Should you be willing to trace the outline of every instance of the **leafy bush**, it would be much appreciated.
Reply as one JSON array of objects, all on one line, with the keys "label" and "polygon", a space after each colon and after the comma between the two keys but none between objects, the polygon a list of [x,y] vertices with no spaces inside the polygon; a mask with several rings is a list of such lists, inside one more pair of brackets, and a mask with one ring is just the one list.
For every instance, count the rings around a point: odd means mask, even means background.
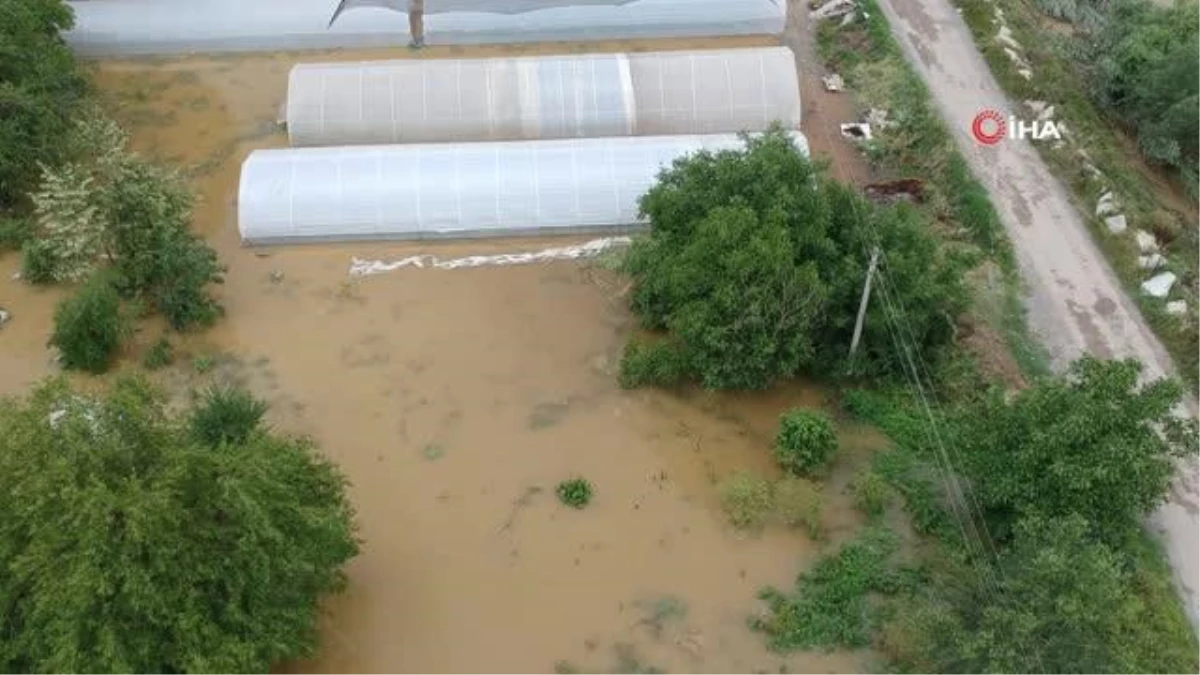
[{"label": "leafy bush", "polygon": [[1143,366],[1135,360],[1105,361],[1086,356],[1072,364],[1067,377],[1045,378],[1007,402],[1001,392],[963,414],[957,443],[963,457],[964,468],[992,524],[993,533],[1005,534],[1020,517],[1036,515],[1054,517],[1078,514],[1094,527],[1097,534],[1113,542],[1136,531],[1146,516],[1167,497],[1178,459],[1200,454],[1195,423],[1177,417],[1172,409],[1181,402],[1182,390],[1178,382],[1165,380],[1139,385]]},{"label": "leafy bush", "polygon": [[40,163],[55,164],[64,154],[64,144],[72,117],[87,90],[87,81],[60,33],[74,26],[73,11],[62,0],[0,0],[0,108],[0,211],[23,205],[24,197],[37,181]]},{"label": "leafy bush", "polygon": [[123,380],[100,398],[73,393],[64,380],[42,385],[26,399],[0,401],[0,507],[5,516],[0,541],[7,567],[0,577],[0,597],[5,597],[0,666],[7,672],[268,672],[282,662],[315,654],[322,596],[345,586],[344,564],[359,552],[352,512],[343,475],[307,441],[258,433],[246,445],[217,452],[194,442],[157,393],[138,381]]},{"label": "leafy bush", "polygon": [[878,517],[882,515],[893,496],[893,490],[879,474],[869,469],[864,469],[857,476],[852,486],[854,494],[856,507],[865,514],[871,517]]},{"label": "leafy bush", "polygon": [[632,338],[625,346],[618,376],[619,383],[622,387],[631,389],[649,385],[654,386],[668,386],[676,384],[685,377],[688,371],[682,350],[678,344],[665,340],[654,342],[643,342]]},{"label": "leafy bush", "polygon": [[803,476],[812,475],[819,472],[826,466],[838,449],[838,440],[833,426],[828,417],[818,412],[800,409],[795,409],[783,415],[775,446],[775,456],[780,465],[785,471],[794,476]]},{"label": "leafy bush", "polygon": [[244,389],[215,386],[206,390],[194,408],[189,422],[192,438],[209,447],[215,448],[225,445],[243,445],[260,426],[262,419],[269,407],[266,402],[258,399]]},{"label": "leafy bush", "polygon": [[721,503],[732,524],[737,528],[753,529],[763,526],[774,505],[771,483],[764,478],[745,472],[737,472],[722,482],[718,487],[718,491]]},{"label": "leafy bush", "polygon": [[30,284],[43,284],[52,283],[55,279],[57,264],[57,260],[51,243],[37,238],[32,238],[27,240],[22,248],[22,278]]},{"label": "leafy bush", "polygon": [[0,250],[6,249],[19,250],[31,239],[36,229],[34,222],[31,218],[20,216],[8,216],[0,215]]},{"label": "leafy bush", "polygon": [[95,275],[73,295],[59,304],[54,317],[54,330],[49,344],[60,350],[62,364],[65,368],[85,370],[94,373],[101,373],[107,370],[122,342],[129,334],[127,319],[121,312],[120,298],[107,275]]},{"label": "leafy bush", "polygon": [[593,485],[584,478],[574,478],[560,482],[556,488],[556,493],[561,503],[572,508],[581,509],[589,504],[593,495]]},{"label": "leafy bush", "polygon": [[[898,367],[888,323],[894,318],[879,302],[871,306],[861,349],[851,363],[844,354],[852,332],[871,246],[878,244],[885,250],[887,283],[897,309],[903,305],[905,323],[917,345],[933,349],[952,339],[952,318],[966,307],[968,297],[961,276],[967,259],[941,249],[927,231],[917,210],[877,208],[850,188],[831,179],[801,154],[781,129],[748,139],[745,151],[702,152],[676,162],[641,200],[640,209],[653,225],[648,235],[632,243],[625,267],[634,280],[630,304],[645,329],[669,331],[672,354],[658,362],[670,375],[698,379],[708,388],[758,389],[805,371],[883,374]],[[657,371],[639,359],[651,356],[635,350],[628,359],[627,381],[653,379],[637,375]]]},{"label": "leafy bush", "polygon": [[837,554],[821,558],[812,569],[799,577],[794,595],[767,588],[759,595],[768,605],[769,615],[752,622],[753,627],[769,634],[771,648],[782,651],[819,647],[830,648],[860,648],[869,645],[875,620],[872,594],[895,592],[899,579],[887,564],[897,545],[894,536],[889,531],[872,529],[841,548]]},{"label": "leafy bush", "polygon": [[144,366],[149,369],[154,370],[162,368],[172,364],[174,361],[174,347],[165,335],[159,338],[148,350],[144,358]]},{"label": "leafy bush", "polygon": [[43,168],[41,186],[33,196],[40,240],[45,245],[49,261],[50,275],[54,281],[74,281],[85,277],[91,273],[96,265],[103,246],[104,221],[95,204],[97,186],[85,168],[76,163],[67,163],[53,168]]},{"label": "leafy bush", "polygon": [[812,539],[817,540],[824,538],[824,529],[822,519],[823,504],[819,487],[810,481],[800,478],[786,478],[776,483],[773,489],[774,512],[782,523],[791,527],[804,526]]}]

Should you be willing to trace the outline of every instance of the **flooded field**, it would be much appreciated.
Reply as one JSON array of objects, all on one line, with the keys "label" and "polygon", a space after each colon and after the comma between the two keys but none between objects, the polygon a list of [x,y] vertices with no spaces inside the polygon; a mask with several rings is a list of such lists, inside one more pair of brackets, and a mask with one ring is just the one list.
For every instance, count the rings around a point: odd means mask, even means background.
[{"label": "flooded field", "polygon": [[[177,395],[212,380],[236,378],[273,403],[271,423],[288,432],[311,434],[349,476],[365,545],[350,569],[350,589],[328,603],[321,655],[313,662],[288,664],[289,670],[332,672],[542,672],[570,667],[588,671],[858,672],[867,666],[863,654],[772,654],[747,626],[762,585],[788,586],[820,549],[801,533],[770,529],[757,536],[740,535],[727,525],[716,499],[715,482],[739,468],[772,474],[769,450],[779,414],[792,405],[823,406],[822,393],[804,387],[740,397],[620,390],[613,373],[631,324],[620,280],[596,266],[578,262],[458,270],[406,269],[356,280],[347,274],[353,256],[384,260],[423,251],[441,256],[533,250],[564,240],[408,246],[389,244],[254,250],[239,247],[235,206],[239,165],[251,149],[287,144],[276,120],[290,66],[297,61],[408,57],[398,51],[283,54],[97,64],[95,81],[142,153],[186,167],[199,199],[195,225],[230,268],[220,295],[228,315],[212,329],[180,341],[187,358],[155,376]],[[60,289],[34,289],[9,278],[19,267],[18,255],[0,257],[3,304],[14,316],[0,333],[0,393],[13,394],[53,371],[45,344]],[[429,49],[426,57],[771,44],[764,40],[693,41],[497,49]],[[834,545],[860,524],[844,492],[853,469],[844,461],[826,485],[826,523]],[[578,474],[597,488],[593,504],[580,512],[561,506],[553,494],[555,483]],[[160,333],[161,325],[144,322],[121,368],[137,369],[141,353]],[[849,430],[842,441],[845,455],[861,456],[881,441],[868,431]]]}]

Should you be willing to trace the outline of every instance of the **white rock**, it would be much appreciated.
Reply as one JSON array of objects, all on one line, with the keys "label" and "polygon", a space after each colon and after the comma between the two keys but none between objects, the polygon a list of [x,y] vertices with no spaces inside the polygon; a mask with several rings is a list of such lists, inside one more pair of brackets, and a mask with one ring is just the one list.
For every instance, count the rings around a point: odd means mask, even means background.
[{"label": "white rock", "polygon": [[1027,80],[1031,80],[1033,76],[1033,72],[1030,68],[1024,67],[1018,69],[1017,73]]},{"label": "white rock", "polygon": [[1020,49],[1023,47],[1015,39],[1012,35],[1011,31],[1008,26],[1002,24],[996,37],[998,41],[1014,49]]},{"label": "white rock", "polygon": [[1115,214],[1119,212],[1118,204],[1111,191],[1105,191],[1097,201],[1096,210],[1096,215],[1099,217]]},{"label": "white rock", "polygon": [[1188,309],[1187,302],[1183,300],[1177,300],[1166,303],[1165,309],[1168,314],[1177,316],[1186,314]]},{"label": "white rock", "polygon": [[12,273],[11,278],[12,280],[17,281],[21,280],[22,276],[20,271],[19,271]]},{"label": "white rock", "polygon": [[1118,214],[1116,215],[1105,217],[1105,223],[1109,231],[1113,234],[1121,234],[1125,232],[1127,228],[1127,222],[1126,217],[1122,214]]},{"label": "white rock", "polygon": [[1045,121],[1053,118],[1055,111],[1055,106],[1051,105],[1040,111],[1037,115],[1037,119],[1040,121]]},{"label": "white rock", "polygon": [[1151,254],[1138,257],[1139,267],[1146,270],[1154,270],[1164,265],[1166,261],[1164,257],[1158,253],[1151,253]]},{"label": "white rock", "polygon": [[1161,298],[1166,298],[1177,279],[1175,274],[1171,272],[1163,272],[1143,282],[1141,286],[1141,290],[1152,297]]},{"label": "white rock", "polygon": [[1044,101],[1036,100],[1025,100],[1024,103],[1035,115],[1040,115],[1043,110],[1045,110],[1048,104]]},{"label": "white rock", "polygon": [[822,78],[822,81],[826,90],[832,92],[839,92],[843,90],[844,86],[844,80],[839,74],[833,73]]},{"label": "white rock", "polygon": [[3,309],[0,309],[0,328],[11,319],[11,313]]},{"label": "white rock", "polygon": [[47,418],[48,425],[55,429],[63,417],[67,414],[66,410],[61,409],[50,412]]},{"label": "white rock", "polygon": [[1020,54],[1012,48],[1005,46],[1004,51],[1011,61],[1019,65],[1024,65],[1024,61]]},{"label": "white rock", "polygon": [[855,7],[853,0],[831,0],[809,14],[812,19],[821,19],[837,17],[853,11]]},{"label": "white rock", "polygon": [[888,118],[888,111],[884,109],[871,108],[863,118],[863,122],[873,127],[883,129],[892,125]]},{"label": "white rock", "polygon": [[1144,230],[1139,229],[1134,231],[1135,240],[1140,251],[1145,255],[1158,250],[1158,243],[1154,235]]},{"label": "white rock", "polygon": [[839,24],[839,27],[844,27],[854,22],[856,15],[852,12],[844,14]]}]

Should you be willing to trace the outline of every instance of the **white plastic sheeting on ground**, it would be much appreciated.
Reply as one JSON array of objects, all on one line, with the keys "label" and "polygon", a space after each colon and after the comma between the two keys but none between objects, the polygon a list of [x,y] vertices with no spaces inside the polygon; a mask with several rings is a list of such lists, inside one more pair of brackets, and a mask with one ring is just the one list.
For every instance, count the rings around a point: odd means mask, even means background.
[{"label": "white plastic sheeting on ground", "polygon": [[290,72],[286,110],[291,145],[298,147],[388,143],[538,139],[640,135],[703,134],[763,131],[776,119],[789,128],[800,127],[801,107],[794,53],[786,47],[718,50],[451,60],[413,60],[299,64]]},{"label": "white plastic sheeting on ground", "polygon": [[504,266],[523,265],[566,260],[578,260],[596,257],[613,248],[626,246],[632,242],[630,237],[619,236],[591,240],[583,244],[546,248],[536,251],[494,254],[482,254],[446,259],[442,259],[430,254],[421,254],[390,261],[370,260],[353,257],[349,271],[350,276],[368,276],[382,274],[409,267],[447,270],[473,268],[489,266]]},{"label": "white plastic sheeting on ground", "polygon": [[[743,147],[737,135],[638,137],[561,140],[257,150],[242,165],[238,202],[239,232],[247,244],[302,242],[504,236],[539,234],[609,232],[639,225],[637,200],[655,182],[658,172],[677,158],[699,150],[719,150]],[[803,135],[792,133],[800,151],[809,152]]]},{"label": "white plastic sheeting on ground", "polygon": [[[337,4],[336,0],[90,0],[67,2],[76,12],[76,27],[65,37],[79,53],[94,56],[120,56],[201,52],[258,51],[403,46],[410,40],[406,15],[382,8],[361,8],[344,14],[330,27],[328,22]],[[555,7],[517,14],[488,13],[486,0],[478,0],[479,11],[438,12],[436,0],[427,0],[424,24],[427,44],[471,44],[649,38],[751,35],[777,35],[783,32],[786,15],[785,0],[637,0],[628,4]],[[461,0],[455,6],[466,7]]]}]

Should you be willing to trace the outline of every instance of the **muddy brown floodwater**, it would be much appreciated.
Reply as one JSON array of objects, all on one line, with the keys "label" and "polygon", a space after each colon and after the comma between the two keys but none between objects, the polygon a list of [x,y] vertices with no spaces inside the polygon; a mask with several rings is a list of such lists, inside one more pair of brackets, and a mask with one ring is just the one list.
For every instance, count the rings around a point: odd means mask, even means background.
[{"label": "muddy brown floodwater", "polygon": [[[250,150],[287,144],[275,123],[290,66],[297,61],[406,57],[401,50],[215,57],[99,63],[94,79],[141,152],[188,168],[199,202],[195,225],[231,268],[220,294],[229,313],[215,328],[180,341],[183,351],[214,364],[203,374],[187,358],[154,376],[175,393],[218,379],[238,379],[272,402],[271,422],[285,431],[312,435],[349,476],[365,546],[349,569],[349,590],[328,602],[320,655],[311,662],[287,664],[289,671],[545,672],[564,661],[586,670],[747,672],[862,671],[864,654],[772,654],[746,625],[763,585],[788,586],[820,550],[802,534],[772,528],[757,536],[739,535],[725,523],[713,483],[738,468],[773,473],[768,451],[779,413],[794,405],[822,406],[820,391],[800,387],[739,397],[619,390],[613,371],[631,324],[618,280],[597,267],[575,262],[463,270],[407,269],[353,281],[347,274],[351,256],[390,258],[419,250],[444,255],[536,249],[547,242],[484,242],[468,244],[324,246],[256,251],[239,247],[234,205],[240,164]],[[16,393],[53,370],[45,344],[60,289],[38,290],[9,279],[20,263],[12,253],[0,259],[4,304],[15,317],[0,333],[0,393]],[[526,52],[651,49],[767,44],[764,40],[691,41],[495,49],[429,49],[428,57]],[[834,545],[860,524],[844,493],[852,468],[843,465],[826,485],[827,524]],[[592,506],[578,512],[557,504],[555,483],[575,475],[587,477],[597,489]],[[145,322],[121,369],[133,369],[162,326]],[[850,429],[843,438],[848,454],[861,456],[880,442],[870,431]]]}]

